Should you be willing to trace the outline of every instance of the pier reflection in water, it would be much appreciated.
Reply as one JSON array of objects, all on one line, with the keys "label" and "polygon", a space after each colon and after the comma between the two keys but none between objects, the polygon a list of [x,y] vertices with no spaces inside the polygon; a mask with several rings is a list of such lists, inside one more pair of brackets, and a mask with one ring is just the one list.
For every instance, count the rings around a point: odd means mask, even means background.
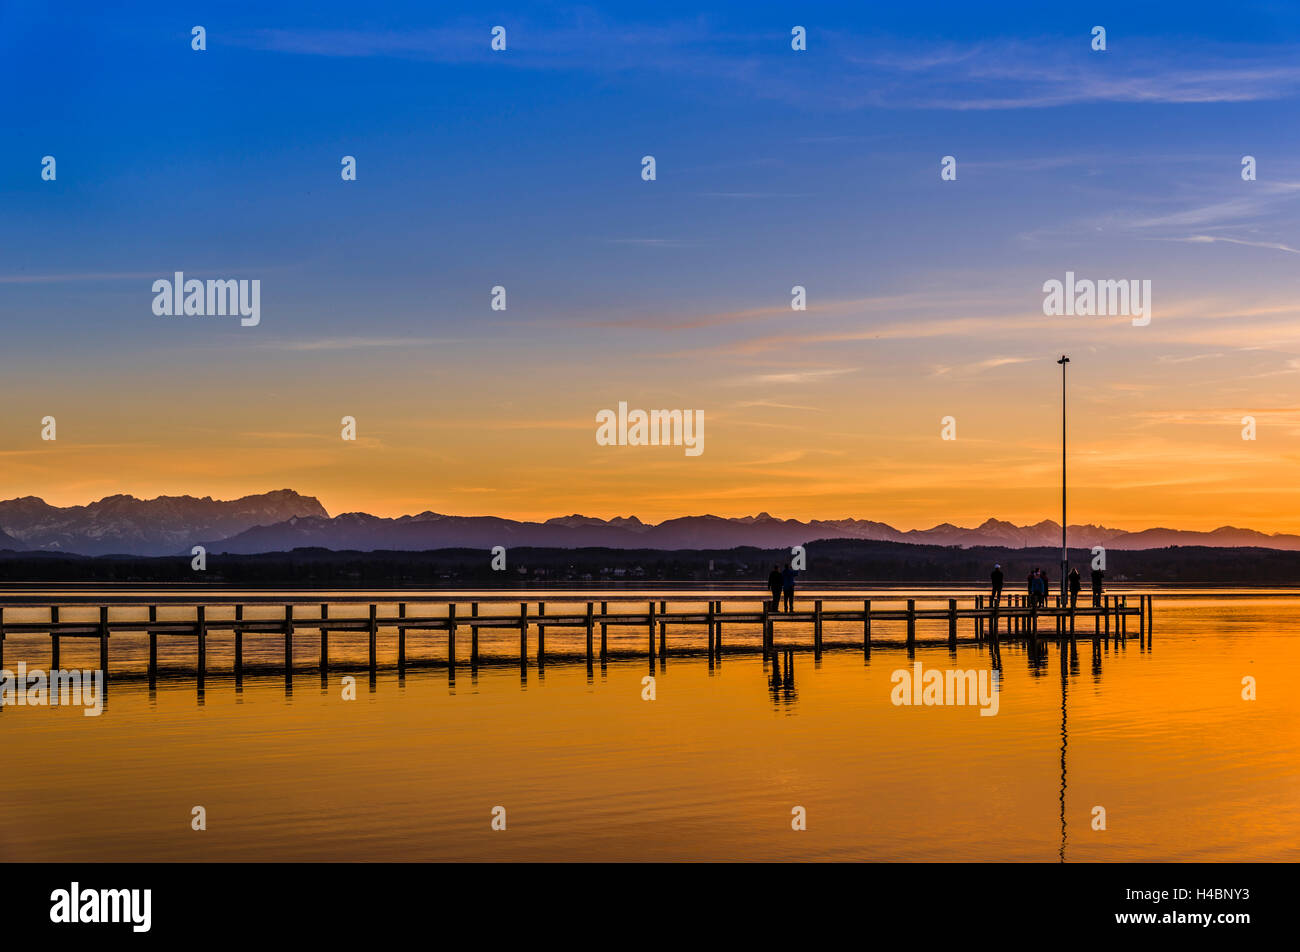
[{"label": "pier reflection in water", "polygon": [[[862,621],[824,619],[820,659],[807,624],[778,621],[766,661],[761,627],[735,623],[710,640],[706,624],[670,627],[664,654],[655,627],[655,701],[642,700],[648,661],[648,626],[608,630],[604,655],[587,662],[585,629],[548,628],[541,667],[533,650],[520,671],[517,630],[480,631],[478,664],[449,665],[439,633],[408,632],[407,663],[398,665],[397,631],[380,631],[377,668],[369,669],[367,634],[335,638],[325,673],[312,665],[315,644],[296,645],[291,672],[283,671],[283,638],[245,636],[243,674],[234,677],[231,635],[211,634],[201,701],[196,694],[194,641],[160,640],[152,689],[146,635],[113,632],[110,703],[98,719],[67,710],[25,708],[0,712],[7,755],[25,767],[0,778],[0,843],[11,858],[118,859],[348,858],[431,859],[706,858],[1031,859],[1293,858],[1300,833],[1294,748],[1298,706],[1282,691],[1249,705],[1239,698],[1241,675],[1294,670],[1298,651],[1285,626],[1294,602],[1161,602],[1158,646],[1087,637],[975,640],[968,620],[955,647],[944,618],[919,618],[909,651],[906,620],[874,621],[870,644],[862,642]],[[897,707],[890,702],[891,673],[918,661],[928,668],[996,671],[1000,710],[986,718],[970,707]],[[17,631],[7,636],[8,668],[21,660],[48,664],[49,636]],[[511,806],[511,837],[484,840],[480,813],[503,800]],[[96,663],[98,643],[68,639],[61,658],[65,668]],[[200,839],[188,829],[189,808],[199,802],[223,820]],[[788,810],[793,803],[809,807],[808,831],[791,835]],[[1090,810],[1103,803],[1113,819],[1109,831],[1092,831]],[[344,678],[354,678],[356,702],[344,701]]]}]

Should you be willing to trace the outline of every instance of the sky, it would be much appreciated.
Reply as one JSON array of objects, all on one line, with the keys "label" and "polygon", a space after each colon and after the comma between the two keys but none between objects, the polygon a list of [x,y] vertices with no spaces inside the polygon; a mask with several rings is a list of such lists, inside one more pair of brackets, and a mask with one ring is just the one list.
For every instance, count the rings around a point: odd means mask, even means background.
[{"label": "sky", "polygon": [[[1288,3],[1067,4],[731,5],[474,6],[458,4],[46,4],[7,0],[0,8],[0,498],[29,495],[71,506],[116,493],[234,497],[288,486],[339,512],[670,517],[693,514],[876,519],[901,527],[1060,519],[1061,356],[1068,353],[1069,521],[1125,528],[1239,526],[1300,532],[1296,471],[1300,458],[1300,8]],[[260,323],[246,328],[235,316],[155,315],[153,281],[181,271],[189,278],[260,280]],[[618,407],[702,411],[705,448],[598,445],[596,413]],[[1044,284],[1064,277],[1151,281],[1151,318],[1043,314]],[[342,156],[356,158],[356,180],[342,180]],[[806,50],[790,48],[795,25],[806,28]],[[807,310],[791,308],[794,286],[806,288]],[[343,416],[356,419],[356,440],[341,439]],[[493,287],[506,288],[506,310],[491,309]],[[506,28],[506,50],[490,49],[496,25]],[[192,50],[192,27],[206,30],[206,50]],[[1256,180],[1242,180],[1245,155],[1256,158]],[[941,178],[943,156],[956,159],[956,179]],[[56,418],[56,440],[42,440],[44,417]]]}]

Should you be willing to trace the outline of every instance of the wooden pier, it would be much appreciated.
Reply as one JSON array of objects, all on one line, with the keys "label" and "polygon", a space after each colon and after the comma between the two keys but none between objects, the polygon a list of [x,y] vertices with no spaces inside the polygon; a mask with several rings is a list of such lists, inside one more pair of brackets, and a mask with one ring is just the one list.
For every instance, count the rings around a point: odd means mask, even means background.
[{"label": "wooden pier", "polygon": [[[585,611],[556,611],[554,607],[582,604],[578,597],[553,596],[549,613],[546,598],[506,603],[500,599],[426,599],[391,602],[337,598],[324,600],[219,597],[148,600],[125,596],[109,605],[69,597],[56,604],[9,599],[0,605],[0,668],[4,668],[5,636],[20,634],[49,635],[51,671],[60,667],[60,642],[67,638],[99,640],[99,667],[108,678],[110,637],[132,634],[148,636],[148,680],[157,679],[159,638],[192,639],[195,643],[194,671],[201,683],[207,672],[207,639],[212,632],[233,633],[235,679],[244,676],[244,638],[283,639],[283,672],[290,677],[295,673],[293,648],[296,636],[307,632],[320,638],[317,669],[323,678],[329,673],[331,635],[367,640],[369,671],[377,670],[379,631],[397,631],[397,666],[443,664],[454,674],[460,659],[457,642],[469,628],[468,664],[473,671],[487,661],[479,651],[479,629],[513,629],[519,632],[518,664],[525,677],[529,666],[529,635],[536,631],[536,666],[545,666],[547,629],[568,629],[585,633],[585,663],[606,665],[611,657],[608,632],[612,626],[643,630],[644,651],[619,651],[618,658],[648,658],[651,668],[670,654],[670,627],[705,626],[707,650],[681,649],[682,655],[707,655],[711,663],[727,654],[761,652],[765,660],[780,650],[810,650],[819,659],[824,650],[854,648],[869,655],[873,648],[966,643],[1024,643],[1033,648],[1048,640],[1071,644],[1078,638],[1125,643],[1133,619],[1140,648],[1151,647],[1153,596],[1107,594],[1094,606],[1089,595],[1073,609],[1056,597],[1031,607],[1026,596],[1004,595],[996,604],[986,595],[904,597],[890,594],[876,600],[830,595],[800,601],[793,612],[774,611],[762,596],[675,593],[671,597],[635,602],[621,596],[585,602]],[[446,651],[442,658],[410,658],[407,649],[408,632],[439,632]],[[862,632],[851,641],[824,642],[826,623],[857,623]],[[917,624],[922,621],[939,623],[946,636],[917,641]],[[331,605],[366,606],[364,616],[331,615]],[[274,604],[275,618],[246,618],[245,607],[263,608]],[[193,613],[184,619],[160,620],[159,606]],[[48,620],[13,620],[13,611],[48,613]],[[97,620],[67,620],[69,610],[97,612]],[[731,643],[723,635],[738,632],[761,636]],[[917,608],[917,602],[946,603],[942,608]],[[884,624],[895,637],[880,639]],[[491,663],[515,663],[496,655]],[[672,607],[673,602],[707,607]],[[571,650],[560,657],[583,657]]]}]

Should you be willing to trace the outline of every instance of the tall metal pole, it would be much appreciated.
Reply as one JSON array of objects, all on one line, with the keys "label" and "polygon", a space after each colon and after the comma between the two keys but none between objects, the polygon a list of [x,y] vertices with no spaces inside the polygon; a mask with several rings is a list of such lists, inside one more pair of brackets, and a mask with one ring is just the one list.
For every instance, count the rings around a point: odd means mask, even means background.
[{"label": "tall metal pole", "polygon": [[1062,524],[1062,553],[1060,589],[1063,605],[1068,603],[1067,584],[1068,562],[1066,506],[1066,365],[1071,361],[1065,354],[1058,361],[1062,368]]}]

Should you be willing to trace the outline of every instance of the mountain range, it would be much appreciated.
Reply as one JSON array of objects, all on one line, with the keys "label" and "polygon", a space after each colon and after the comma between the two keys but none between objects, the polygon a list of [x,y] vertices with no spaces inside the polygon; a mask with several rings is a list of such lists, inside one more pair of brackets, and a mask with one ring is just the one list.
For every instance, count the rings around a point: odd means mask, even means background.
[{"label": "mountain range", "polygon": [[330,518],[318,501],[287,489],[225,501],[187,496],[161,496],[147,501],[128,495],[113,495],[84,506],[56,507],[33,495],[0,502],[0,548],[75,553],[85,555],[123,554],[142,555],[168,555],[187,550],[199,540],[236,535],[258,525],[273,525],[297,517]]},{"label": "mountain range", "polygon": [[[391,519],[358,512],[330,516],[317,499],[286,489],[226,501],[188,496],[163,496],[149,500],[118,494],[83,506],[55,507],[32,495],[0,502],[0,550],[61,552],[85,555],[184,555],[198,543],[212,553],[251,554],[314,547],[336,550],[425,550],[458,547],[526,546],[567,548],[712,549],[752,546],[763,548],[787,547],[822,539],[852,539],[966,547],[977,546],[1031,547],[1060,545],[1060,524],[1048,520],[1024,527],[991,518],[972,529],[945,523],[924,530],[900,530],[882,522],[854,519],[800,521],[776,518],[765,512],[735,519],[703,514],[647,524],[634,516],[603,519],[574,514],[535,523],[491,516],[451,516],[428,511]],[[1226,526],[1209,532],[1156,528],[1134,532],[1093,525],[1070,525],[1068,538],[1073,548],[1101,545],[1117,549],[1152,549],[1170,546],[1255,547],[1300,551],[1300,535],[1267,533]]]}]

